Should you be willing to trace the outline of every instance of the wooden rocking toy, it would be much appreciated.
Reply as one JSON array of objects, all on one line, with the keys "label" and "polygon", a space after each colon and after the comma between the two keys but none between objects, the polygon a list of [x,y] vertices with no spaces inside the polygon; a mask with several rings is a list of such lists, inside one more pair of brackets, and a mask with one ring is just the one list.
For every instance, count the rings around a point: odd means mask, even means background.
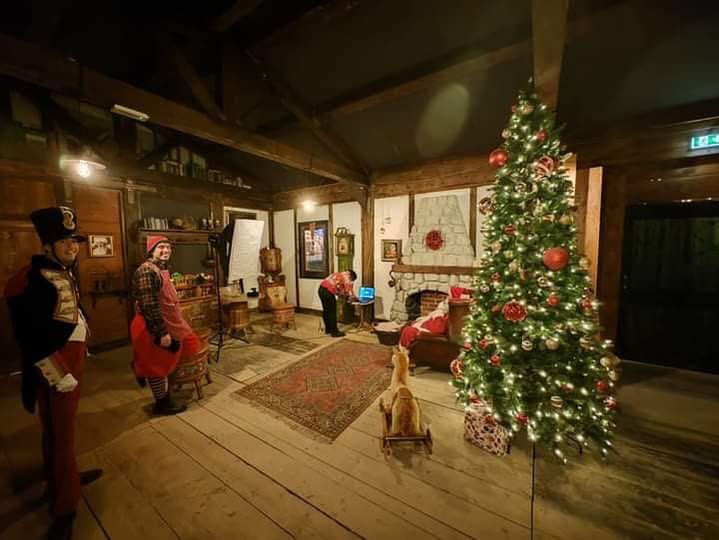
[{"label": "wooden rocking toy", "polygon": [[392,445],[411,442],[416,445],[423,444],[427,456],[431,455],[433,443],[430,429],[426,428],[425,432],[412,435],[392,434],[392,406],[386,405],[381,397],[379,405],[381,414],[382,434],[380,438],[380,448],[386,459],[392,454]]}]

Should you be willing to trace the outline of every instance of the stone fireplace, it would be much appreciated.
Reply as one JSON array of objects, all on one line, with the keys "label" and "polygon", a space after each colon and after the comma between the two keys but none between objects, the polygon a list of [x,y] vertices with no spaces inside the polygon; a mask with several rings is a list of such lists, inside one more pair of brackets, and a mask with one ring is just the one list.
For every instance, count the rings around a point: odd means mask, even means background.
[{"label": "stone fireplace", "polygon": [[[411,230],[408,245],[402,256],[402,262],[393,266],[392,272],[395,282],[395,296],[390,315],[391,319],[400,322],[405,322],[421,315],[425,315],[435,309],[437,304],[449,293],[449,288],[456,285],[468,288],[472,286],[472,275],[479,262],[475,257],[466,226],[455,195],[422,199],[419,203],[414,224]],[[428,248],[425,241],[428,232],[437,230],[441,232],[442,246],[435,250]]]}]

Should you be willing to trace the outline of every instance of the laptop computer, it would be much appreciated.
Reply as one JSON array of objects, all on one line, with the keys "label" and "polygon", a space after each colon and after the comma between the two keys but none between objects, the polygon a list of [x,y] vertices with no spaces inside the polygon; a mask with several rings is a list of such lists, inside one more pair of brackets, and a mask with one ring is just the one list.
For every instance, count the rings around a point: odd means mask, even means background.
[{"label": "laptop computer", "polygon": [[368,287],[362,286],[359,290],[358,299],[360,303],[369,303],[375,299],[375,287]]}]

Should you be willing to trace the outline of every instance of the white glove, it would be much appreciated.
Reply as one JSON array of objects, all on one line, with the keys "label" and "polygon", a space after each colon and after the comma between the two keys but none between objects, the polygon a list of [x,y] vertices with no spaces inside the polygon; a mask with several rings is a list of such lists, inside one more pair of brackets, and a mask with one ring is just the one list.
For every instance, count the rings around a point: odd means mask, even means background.
[{"label": "white glove", "polygon": [[63,378],[59,380],[55,386],[56,390],[63,393],[71,392],[78,386],[78,382],[71,373],[67,373]]}]

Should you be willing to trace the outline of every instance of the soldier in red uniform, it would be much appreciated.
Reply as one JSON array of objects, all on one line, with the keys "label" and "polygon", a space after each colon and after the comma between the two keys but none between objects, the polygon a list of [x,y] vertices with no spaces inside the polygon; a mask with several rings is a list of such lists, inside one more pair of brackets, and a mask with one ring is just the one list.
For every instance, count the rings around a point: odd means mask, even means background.
[{"label": "soldier in red uniform", "polygon": [[75,421],[86,354],[86,340],[88,333],[85,315],[79,303],[77,287],[73,271],[80,243],[87,239],[78,233],[75,211],[67,206],[38,209],[30,216],[44,247],[44,253],[33,257],[30,266],[24,268],[8,281],[5,292],[15,335],[22,355],[22,400],[26,411],[33,413],[37,401],[43,432],[42,443],[44,470],[53,521],[48,534],[49,539],[70,539],[76,510],[82,486],[101,477],[102,471],[98,469],[78,473],[74,450]]},{"label": "soldier in red uniform", "polygon": [[182,316],[176,291],[172,283],[167,265],[172,253],[172,246],[167,237],[158,235],[148,237],[146,244],[148,259],[136,271],[133,280],[133,294],[136,304],[136,313],[131,324],[131,336],[134,354],[133,368],[139,381],[148,381],[155,399],[154,413],[158,414],[171,415],[186,411],[186,404],[171,393],[171,375],[174,371],[181,355],[190,355],[199,350],[200,344],[199,339]]}]

